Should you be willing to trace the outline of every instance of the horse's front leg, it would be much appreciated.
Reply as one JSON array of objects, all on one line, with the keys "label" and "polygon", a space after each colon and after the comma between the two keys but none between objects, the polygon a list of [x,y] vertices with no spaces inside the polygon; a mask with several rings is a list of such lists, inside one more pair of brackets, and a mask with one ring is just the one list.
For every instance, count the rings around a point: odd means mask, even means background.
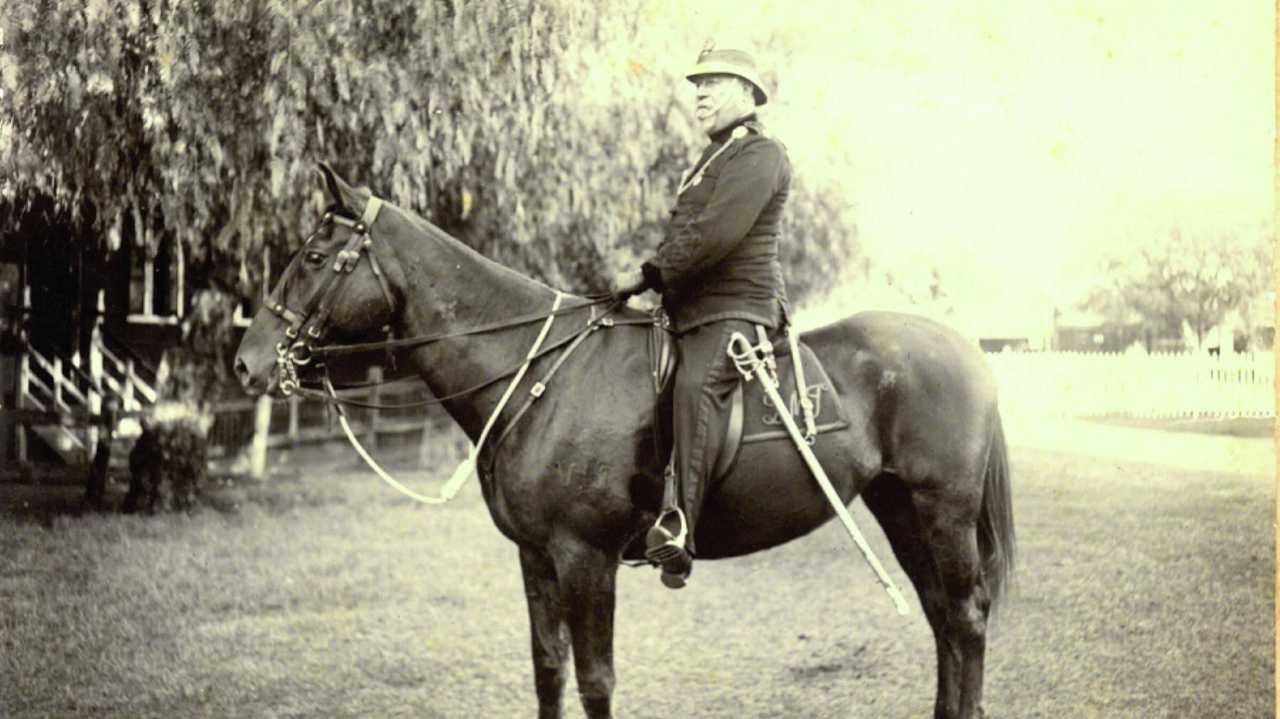
[{"label": "horse's front leg", "polygon": [[576,676],[582,703],[587,719],[608,719],[612,718],[611,699],[615,681],[613,665],[613,628],[616,574],[618,566],[616,556],[592,546],[576,537],[558,537],[552,544],[551,549],[566,610],[573,650]]},{"label": "horse's front leg", "polygon": [[520,559],[529,613],[535,688],[539,703],[539,719],[559,719],[562,715],[562,701],[569,655],[569,640],[565,606],[554,564],[545,553],[521,547]]}]

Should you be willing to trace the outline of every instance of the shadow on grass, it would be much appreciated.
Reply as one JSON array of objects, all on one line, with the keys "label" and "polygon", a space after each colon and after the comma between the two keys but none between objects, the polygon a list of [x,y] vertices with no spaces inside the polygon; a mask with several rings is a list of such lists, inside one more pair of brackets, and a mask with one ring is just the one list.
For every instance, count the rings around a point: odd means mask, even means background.
[{"label": "shadow on grass", "polygon": [[[348,480],[369,470],[346,446],[336,447],[317,447],[299,451],[281,453],[265,479],[258,480],[241,473],[211,470],[208,478],[198,489],[192,506],[184,510],[158,510],[155,514],[174,514],[180,511],[190,514],[211,511],[234,515],[246,506],[255,506],[271,515],[282,515],[299,509],[367,502],[368,498],[353,498]],[[114,468],[106,484],[103,500],[98,504],[87,500],[84,475],[75,468],[38,468],[35,473],[17,474],[0,482],[0,513],[20,523],[32,523],[51,528],[56,519],[121,513],[124,498],[128,490],[128,472]],[[411,451],[388,452],[382,460],[388,470],[403,473],[421,473],[416,456]]]}]

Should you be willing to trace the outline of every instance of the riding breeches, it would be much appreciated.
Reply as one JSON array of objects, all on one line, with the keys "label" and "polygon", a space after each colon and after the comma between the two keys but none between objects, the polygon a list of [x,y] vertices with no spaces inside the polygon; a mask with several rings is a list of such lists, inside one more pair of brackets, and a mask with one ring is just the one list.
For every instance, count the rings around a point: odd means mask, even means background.
[{"label": "riding breeches", "polygon": [[711,476],[723,444],[731,407],[732,394],[741,377],[726,350],[733,332],[740,332],[749,338],[755,338],[754,324],[744,320],[730,319],[705,324],[677,337],[679,360],[673,387],[673,407],[674,453],[676,473],[676,498],[684,511],[689,531],[688,547],[692,552],[694,530]]}]

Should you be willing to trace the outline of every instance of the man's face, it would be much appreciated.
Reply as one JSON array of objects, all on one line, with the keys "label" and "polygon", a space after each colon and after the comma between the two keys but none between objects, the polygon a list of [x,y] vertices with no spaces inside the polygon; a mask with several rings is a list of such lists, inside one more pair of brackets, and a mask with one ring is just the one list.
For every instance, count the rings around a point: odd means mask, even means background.
[{"label": "man's face", "polygon": [[754,112],[755,106],[752,94],[738,78],[728,75],[707,75],[694,78],[696,93],[695,117],[705,133],[710,136],[722,130],[738,120]]}]

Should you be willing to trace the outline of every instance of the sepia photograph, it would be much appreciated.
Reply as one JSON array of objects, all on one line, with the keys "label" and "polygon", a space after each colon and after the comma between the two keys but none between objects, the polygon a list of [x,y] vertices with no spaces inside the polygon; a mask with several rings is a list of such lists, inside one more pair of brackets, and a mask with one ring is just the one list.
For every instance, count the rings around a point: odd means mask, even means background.
[{"label": "sepia photograph", "polygon": [[1017,719],[1277,716],[1276,545],[1277,5],[1255,0],[784,2],[773,0],[0,0],[0,716],[8,718],[365,717]]}]

